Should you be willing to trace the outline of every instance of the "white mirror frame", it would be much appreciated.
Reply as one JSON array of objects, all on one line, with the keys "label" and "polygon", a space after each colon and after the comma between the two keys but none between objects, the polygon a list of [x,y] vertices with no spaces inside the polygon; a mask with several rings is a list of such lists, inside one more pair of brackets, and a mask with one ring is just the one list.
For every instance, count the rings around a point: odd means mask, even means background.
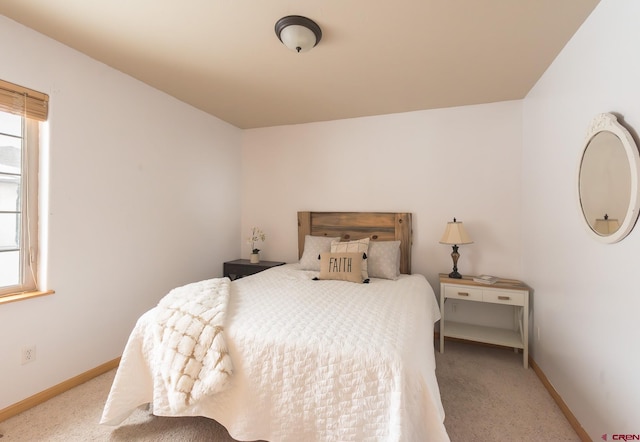
[{"label": "white mirror frame", "polygon": [[[596,116],[592,121],[589,127],[578,166],[577,181],[577,195],[583,221],[590,235],[598,241],[609,244],[618,242],[627,236],[634,227],[639,215],[640,199],[640,193],[638,187],[638,181],[640,174],[640,156],[635,142],[628,130],[618,122],[615,115],[608,113],[604,113]],[[603,131],[607,131],[612,133],[619,138],[625,151],[630,174],[630,194],[628,208],[618,230],[608,235],[603,235],[595,231],[587,219],[582,203],[582,199],[580,185],[580,175],[582,168],[583,159],[591,141],[595,136]]]}]

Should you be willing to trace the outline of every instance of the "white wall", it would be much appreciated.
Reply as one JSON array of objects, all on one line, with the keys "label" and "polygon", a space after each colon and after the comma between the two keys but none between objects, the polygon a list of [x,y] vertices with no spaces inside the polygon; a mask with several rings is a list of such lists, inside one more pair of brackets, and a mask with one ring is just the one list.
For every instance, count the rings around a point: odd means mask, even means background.
[{"label": "white wall", "polygon": [[597,113],[617,112],[632,129],[640,130],[640,29],[638,22],[640,3],[635,0],[603,0],[572,39],[524,101],[523,202],[523,276],[534,288],[534,327],[540,329],[540,340],[534,332],[533,357],[593,439],[598,441],[603,433],[640,433],[640,354],[638,341],[640,337],[640,290],[637,277],[640,252],[640,226],[621,242],[613,245],[604,245],[590,238],[584,228],[576,195],[577,167],[589,123]]},{"label": "white wall", "polygon": [[[451,272],[451,247],[438,243],[446,225],[454,216],[463,221],[475,244],[460,247],[459,270],[467,274],[488,273],[516,278],[521,277],[520,249],[521,227],[520,178],[521,156],[521,101],[501,103],[288,126],[245,130],[242,153],[242,238],[248,237],[251,226],[257,225],[267,233],[267,241],[261,246],[263,259],[293,262],[297,260],[297,211],[404,211],[413,213],[414,242],[412,259],[413,273],[423,273],[438,291],[438,272]],[[242,243],[242,253],[246,258],[249,253],[249,245]],[[505,327],[511,324],[508,314]]]},{"label": "white wall", "polygon": [[[178,101],[108,67],[0,16],[0,50],[5,61],[0,66],[0,78],[50,94],[50,119],[49,287],[57,292],[51,296],[0,305],[0,409],[119,356],[137,317],[171,288],[195,280],[221,276],[223,262],[239,255],[241,130]],[[20,348],[36,344],[36,362],[20,366]]]}]

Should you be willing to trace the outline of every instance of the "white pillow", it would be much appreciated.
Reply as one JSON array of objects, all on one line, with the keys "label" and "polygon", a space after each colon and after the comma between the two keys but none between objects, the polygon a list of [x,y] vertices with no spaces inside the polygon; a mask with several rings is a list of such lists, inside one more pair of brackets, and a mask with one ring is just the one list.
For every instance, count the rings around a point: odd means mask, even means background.
[{"label": "white pillow", "polygon": [[369,245],[369,249],[367,263],[368,273],[370,277],[397,280],[400,274],[400,240],[395,241],[372,241]]},{"label": "white pillow", "polygon": [[341,237],[330,237],[306,235],[303,254],[299,261],[300,267],[303,270],[309,270],[320,271],[320,261],[319,257],[322,252],[331,252],[331,245],[332,241],[339,240]]},{"label": "white pillow", "polygon": [[359,253],[363,254],[362,271],[362,277],[364,281],[369,279],[367,259],[368,257],[368,251],[370,239],[368,237],[363,239],[343,242],[336,240],[331,243],[331,253]]}]

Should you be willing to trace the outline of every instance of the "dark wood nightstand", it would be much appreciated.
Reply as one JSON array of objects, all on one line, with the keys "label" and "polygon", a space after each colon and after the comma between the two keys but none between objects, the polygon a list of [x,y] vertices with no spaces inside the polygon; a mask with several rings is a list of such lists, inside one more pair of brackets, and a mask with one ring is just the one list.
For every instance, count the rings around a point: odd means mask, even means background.
[{"label": "dark wood nightstand", "polygon": [[277,266],[284,265],[286,262],[265,261],[261,261],[258,263],[252,263],[246,259],[240,259],[223,263],[223,273],[224,277],[228,277],[233,280],[254,274]]}]

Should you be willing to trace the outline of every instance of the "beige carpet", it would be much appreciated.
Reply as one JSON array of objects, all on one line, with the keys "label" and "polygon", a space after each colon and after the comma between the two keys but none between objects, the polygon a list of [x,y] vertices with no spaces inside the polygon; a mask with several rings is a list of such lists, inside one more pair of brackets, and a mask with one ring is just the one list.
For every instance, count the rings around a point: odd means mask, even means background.
[{"label": "beige carpet", "polygon": [[531,367],[525,370],[522,364],[522,354],[515,354],[513,350],[494,348],[474,344],[446,341],[444,354],[436,353],[437,375],[446,416],[445,425],[452,441],[537,441],[581,441]]},{"label": "beige carpet", "polygon": [[[453,442],[478,441],[580,441],[577,436],[532,370],[523,368],[521,356],[509,350],[492,348],[464,343],[447,341],[445,354],[436,353],[437,373],[446,415],[445,425]],[[146,410],[138,409],[118,428],[97,425],[115,372],[111,371],[26,412],[0,423],[1,442],[16,441],[43,442],[66,441],[198,441],[233,442],[224,428],[214,421],[204,418],[160,418],[150,415]]]}]

